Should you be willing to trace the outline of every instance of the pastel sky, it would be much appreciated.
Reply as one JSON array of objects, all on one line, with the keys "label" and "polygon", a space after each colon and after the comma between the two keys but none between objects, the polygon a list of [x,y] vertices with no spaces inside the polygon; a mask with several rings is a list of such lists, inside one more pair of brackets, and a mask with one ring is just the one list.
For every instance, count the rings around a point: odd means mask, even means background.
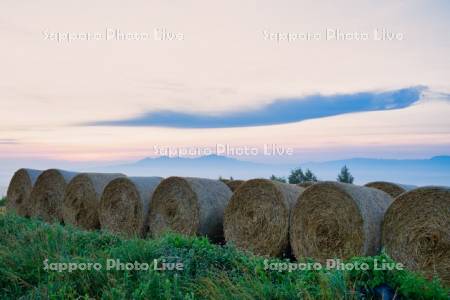
[{"label": "pastel sky", "polygon": [[[31,159],[99,162],[132,160],[154,155],[153,146],[188,147],[205,147],[220,144],[262,147],[266,143],[295,148],[295,156],[276,158],[286,162],[336,159],[353,157],[422,158],[450,153],[450,2],[446,0],[426,1],[302,1],[137,1],[125,4],[121,1],[39,1],[3,0],[0,4],[0,107],[2,114],[0,126],[0,161],[14,161],[19,165]],[[320,40],[275,40],[275,35],[288,33],[295,35],[320,34]],[[354,37],[368,33],[368,40],[339,40],[326,38],[327,29],[329,34],[339,32]],[[139,36],[141,40],[120,39],[118,32]],[[250,160],[269,160],[273,158],[249,157]],[[70,33],[71,41],[66,40],[64,33]]]}]

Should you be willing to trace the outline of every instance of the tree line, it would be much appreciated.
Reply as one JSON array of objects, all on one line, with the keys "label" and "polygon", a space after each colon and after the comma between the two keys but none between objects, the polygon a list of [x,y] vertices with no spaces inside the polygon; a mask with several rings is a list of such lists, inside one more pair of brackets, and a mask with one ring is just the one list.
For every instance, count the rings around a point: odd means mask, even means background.
[{"label": "tree line", "polygon": [[[285,183],[296,184],[307,182],[317,182],[319,181],[314,173],[308,168],[304,173],[301,168],[297,168],[292,170],[290,174],[287,178],[283,177],[280,177],[273,175],[269,179]],[[339,182],[348,183],[353,184],[354,178],[350,172],[349,168],[345,164],[341,169],[336,179]]]}]

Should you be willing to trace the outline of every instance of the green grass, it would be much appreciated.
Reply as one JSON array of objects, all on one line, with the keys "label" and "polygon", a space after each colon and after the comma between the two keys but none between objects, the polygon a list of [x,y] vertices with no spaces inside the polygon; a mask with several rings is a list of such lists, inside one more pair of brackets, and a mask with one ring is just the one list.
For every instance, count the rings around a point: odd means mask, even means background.
[{"label": "green grass", "polygon": [[[299,298],[312,299],[371,299],[371,289],[383,282],[394,288],[398,294],[408,299],[447,299],[449,290],[442,287],[438,281],[428,281],[413,273],[406,271],[376,271],[372,268],[367,271],[305,271],[283,272],[264,270],[264,258],[239,251],[231,246],[219,246],[210,244],[206,238],[189,238],[171,234],[159,239],[151,240],[132,239],[126,240],[104,232],[88,232],[58,225],[50,225],[34,220],[29,220],[8,214],[0,216],[0,299],[86,299],[90,298],[105,299],[295,299]],[[123,262],[151,262],[155,259],[175,257],[184,263],[184,271],[107,271],[104,267],[100,270],[61,272],[44,270],[44,260],[48,259],[50,263],[62,263],[75,262],[79,263],[98,262],[104,266],[107,258],[119,259]],[[375,257],[366,257],[353,260],[373,264]],[[390,260],[387,256],[383,255],[376,258]],[[271,258],[270,263],[283,261]]]}]

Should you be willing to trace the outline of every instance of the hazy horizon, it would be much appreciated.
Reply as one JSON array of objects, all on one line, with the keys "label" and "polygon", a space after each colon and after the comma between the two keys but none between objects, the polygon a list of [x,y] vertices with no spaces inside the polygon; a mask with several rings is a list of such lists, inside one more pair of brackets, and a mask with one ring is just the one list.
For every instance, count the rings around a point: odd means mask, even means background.
[{"label": "hazy horizon", "polygon": [[[0,161],[2,168],[0,175],[0,196],[5,195],[10,178],[17,169],[24,167],[44,170],[51,168],[57,168],[80,172],[119,172],[131,176],[179,176],[202,177],[216,179],[220,176],[238,179],[263,178],[268,178],[273,175],[287,178],[291,170],[301,167],[305,170],[310,169],[318,176],[319,180],[334,180],[341,167],[347,165],[355,177],[355,184],[364,184],[371,181],[391,181],[404,184],[411,184],[419,186],[430,185],[450,185],[450,155],[442,155],[419,159],[386,159],[362,157],[357,157],[323,161],[299,161],[292,163],[281,162],[277,163],[241,156],[234,157],[212,154],[201,156],[149,156],[134,160],[99,162],[79,162],[56,160],[24,160],[22,165],[16,165],[14,161]],[[205,164],[199,164],[198,159],[209,157],[219,159],[218,164],[213,161]],[[183,159],[191,160],[194,165],[184,163],[176,164],[180,161],[187,162]],[[403,167],[392,166],[391,163],[401,163]],[[432,161],[437,159],[444,160],[433,164]],[[404,167],[409,168],[409,172],[404,172]],[[232,159],[231,163],[228,159]]]}]

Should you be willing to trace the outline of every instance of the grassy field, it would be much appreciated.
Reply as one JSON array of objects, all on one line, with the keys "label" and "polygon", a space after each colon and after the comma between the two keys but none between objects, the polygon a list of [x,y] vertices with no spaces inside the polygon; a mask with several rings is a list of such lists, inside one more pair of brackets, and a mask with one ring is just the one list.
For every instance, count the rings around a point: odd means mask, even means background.
[{"label": "grassy field", "polygon": [[[447,299],[449,290],[444,288],[436,281],[428,281],[413,273],[406,271],[377,271],[372,268],[374,259],[390,259],[386,256],[354,258],[354,261],[366,262],[372,267],[366,271],[304,271],[284,272],[265,270],[265,259],[239,251],[231,246],[219,246],[210,244],[208,240],[203,238],[189,238],[176,235],[168,235],[160,239],[150,240],[135,239],[125,240],[104,232],[88,232],[58,225],[50,225],[34,220],[30,220],[9,214],[0,215],[0,299],[48,299],[86,299],[90,298],[107,299],[312,299],[369,299],[373,297],[375,287],[383,283],[393,288],[399,296],[409,299]],[[155,258],[161,263],[163,258],[168,262],[183,262],[183,270],[123,270],[106,270],[106,259],[118,259],[122,262],[153,262]],[[89,263],[97,263],[104,267],[98,270],[93,269],[89,270],[61,271],[65,263],[79,263],[85,266]],[[278,263],[283,261],[271,258],[270,263]],[[56,270],[56,263],[60,263],[60,272]],[[44,270],[46,258],[48,270]]]},{"label": "grassy field", "polygon": [[7,198],[4,197],[0,198],[0,215],[4,213],[5,213],[6,209],[5,208],[6,203],[6,199]]}]

